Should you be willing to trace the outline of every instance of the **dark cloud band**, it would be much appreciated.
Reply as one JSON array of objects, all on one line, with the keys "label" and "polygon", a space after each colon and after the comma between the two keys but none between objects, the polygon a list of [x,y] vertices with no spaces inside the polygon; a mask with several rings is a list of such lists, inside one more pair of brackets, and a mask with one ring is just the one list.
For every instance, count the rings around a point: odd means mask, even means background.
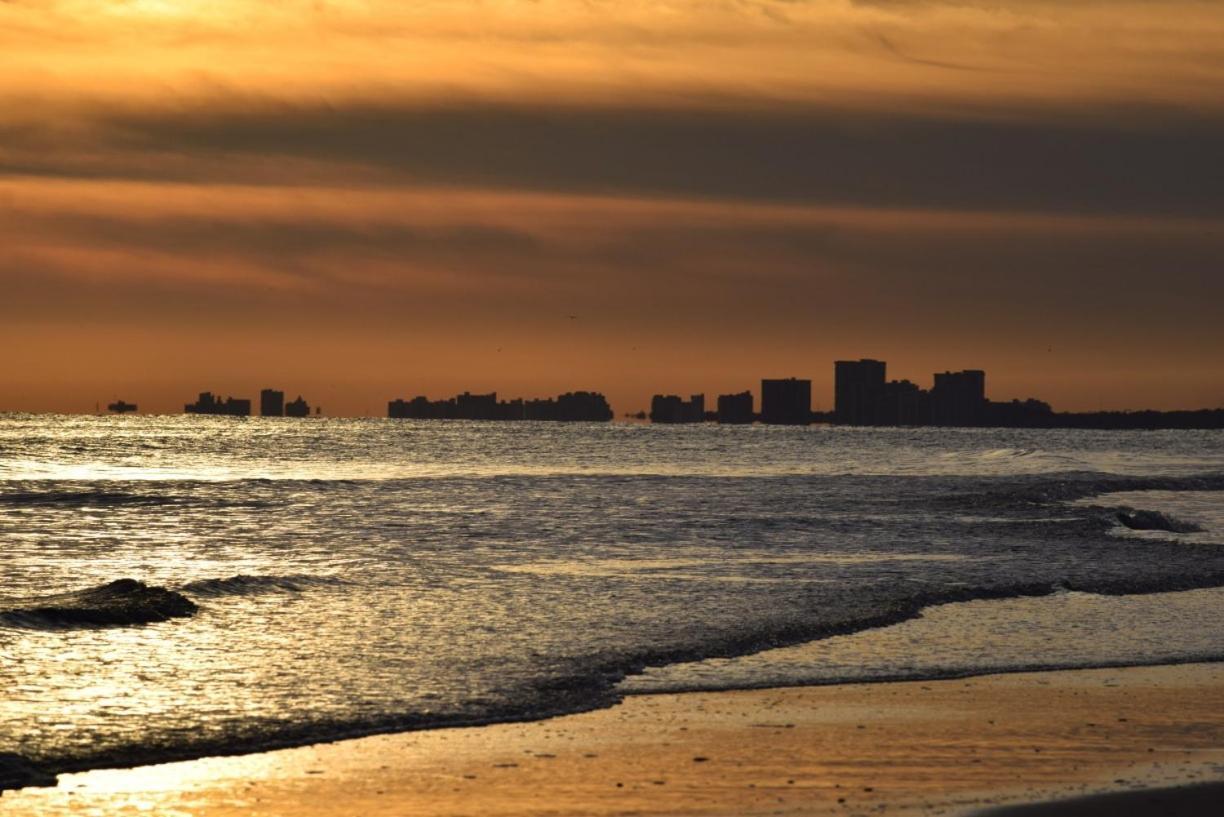
[{"label": "dark cloud band", "polygon": [[10,129],[1,159],[7,172],[195,179],[200,182],[249,181],[255,173],[283,185],[307,166],[320,175],[393,184],[407,183],[864,206],[1079,213],[1224,216],[1224,172],[1217,158],[1224,139],[1224,116],[1147,107],[1071,112],[1062,108],[959,112],[883,113],[804,105],[771,105],[727,98],[671,109],[650,106],[590,106],[480,103],[447,105],[411,103],[287,105],[218,102],[152,112],[94,111],[80,130],[89,138],[54,141],[36,128]]}]

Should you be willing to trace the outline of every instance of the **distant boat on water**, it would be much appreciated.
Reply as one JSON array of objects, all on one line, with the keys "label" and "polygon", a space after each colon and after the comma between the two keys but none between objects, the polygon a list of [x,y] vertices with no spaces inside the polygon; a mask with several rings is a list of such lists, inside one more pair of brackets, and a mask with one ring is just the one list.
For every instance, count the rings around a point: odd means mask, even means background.
[{"label": "distant boat on water", "polygon": [[123,414],[137,411],[139,407],[135,404],[131,404],[122,400],[118,400],[107,405],[108,411],[118,414]]}]

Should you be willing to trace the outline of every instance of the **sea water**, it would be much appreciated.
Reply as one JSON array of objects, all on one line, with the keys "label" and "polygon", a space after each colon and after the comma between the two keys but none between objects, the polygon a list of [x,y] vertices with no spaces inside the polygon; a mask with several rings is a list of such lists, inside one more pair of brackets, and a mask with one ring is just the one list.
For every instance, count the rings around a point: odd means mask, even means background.
[{"label": "sea water", "polygon": [[[49,772],[266,748],[374,732],[527,718],[606,705],[628,692],[863,680],[1224,657],[1220,612],[1224,565],[1224,432],[1135,432],[678,426],[317,419],[287,420],[190,417],[81,417],[8,415],[0,420],[0,746]],[[1132,531],[1119,524],[1119,508],[1164,512],[1197,532]],[[187,607],[159,607],[149,592]]]}]

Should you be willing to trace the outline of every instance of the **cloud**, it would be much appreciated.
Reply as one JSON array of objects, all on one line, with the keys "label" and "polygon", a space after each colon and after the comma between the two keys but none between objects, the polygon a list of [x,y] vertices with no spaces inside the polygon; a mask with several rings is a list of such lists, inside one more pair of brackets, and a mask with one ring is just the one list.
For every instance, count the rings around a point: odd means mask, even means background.
[{"label": "cloud", "polygon": [[[881,354],[921,373],[934,366],[987,365],[996,383],[1026,372],[1063,380],[1062,395],[1083,402],[1085,371],[1104,371],[1127,393],[1130,364],[1168,372],[1170,359],[1201,382],[1222,376],[1219,304],[1224,185],[1224,5],[1188,1],[851,2],[851,0],[540,3],[28,0],[0,5],[0,343],[18,350],[30,382],[141,376],[142,368],[189,360],[181,372],[193,382],[240,367],[253,379],[273,365],[360,373],[377,397],[386,372],[410,366],[432,384],[451,384],[447,371],[573,386],[571,373],[637,401],[648,380],[683,373],[741,389],[765,367],[818,372],[819,362],[838,355]],[[1057,344],[1073,350],[1058,365],[1033,362],[1031,350]],[[132,356],[64,352],[111,338]],[[491,349],[518,349],[514,361],[490,361]],[[1185,399],[1199,395],[1187,374],[1179,381]]]},{"label": "cloud", "polygon": [[1075,112],[1059,109],[908,113],[868,112],[818,106],[755,104],[748,100],[727,99],[700,109],[487,103],[441,105],[413,103],[252,104],[225,100],[185,108],[95,111],[49,153],[42,147],[57,138],[36,126],[9,130],[0,164],[9,174],[187,179],[203,183],[228,183],[260,176],[281,185],[295,177],[404,185],[421,184],[667,196],[704,197],[850,205],[1206,215],[1224,215],[1224,179],[1215,170],[1219,144],[1224,143],[1224,117],[1146,106]]},{"label": "cloud", "polygon": [[[186,312],[177,319],[213,319],[194,308],[199,296],[245,314],[289,301],[312,314],[346,303],[366,322],[409,308],[446,324],[465,314],[477,321],[507,322],[577,302],[611,314],[625,326],[701,325],[713,314],[751,313],[756,319],[801,323],[818,313],[822,324],[843,329],[909,314],[934,315],[950,329],[1042,318],[1112,327],[1127,323],[1141,310],[1183,324],[1206,320],[1213,303],[1199,297],[1217,285],[1217,259],[1224,250],[1224,220],[806,205],[438,188],[213,186],[28,179],[1,184],[0,285],[34,281],[55,292],[33,314],[78,303],[89,309],[109,299],[131,311]],[[11,320],[30,313],[30,301],[11,297],[4,311]],[[37,285],[25,297],[38,300]]]},{"label": "cloud", "polygon": [[1207,215],[1224,206],[1215,156],[1224,128],[1224,6],[1188,0],[855,3],[845,0],[725,2],[543,2],[482,5],[477,16],[468,0],[421,2],[199,2],[49,0],[0,8],[0,174],[192,180],[205,185],[236,182],[431,185],[883,206]]},{"label": "cloud", "polygon": [[[1218,4],[1191,0],[1120,0],[1111,3],[1038,0],[865,4],[839,0],[729,2],[624,0],[477,3],[471,0],[333,2],[228,0],[62,0],[0,6],[0,49],[5,69],[0,90],[17,95],[156,100],[168,93],[195,93],[217,88],[296,99],[389,91],[437,99],[459,94],[506,99],[631,99],[717,92],[799,101],[832,100],[846,104],[871,98],[887,107],[932,99],[993,102],[1132,100],[1149,103],[1174,100],[1195,106],[1220,107],[1210,84],[1220,82],[1224,14]],[[984,73],[957,70],[969,65]]]},{"label": "cloud", "polygon": [[[896,373],[921,378],[935,367],[982,365],[991,370],[995,396],[1040,394],[1065,405],[1096,398],[1105,371],[1120,402],[1151,372],[1184,371],[1179,401],[1219,374],[1218,259],[1224,256],[1224,222],[1217,219],[810,206],[764,202],[395,187],[235,186],[26,178],[0,183],[0,341],[15,351],[13,375],[67,381],[174,374],[178,385],[162,398],[168,408],[185,395],[238,375],[252,389],[269,373],[288,372],[314,387],[332,411],[360,411],[390,396],[402,371],[413,373],[412,389],[439,394],[456,387],[551,390],[581,384],[610,390],[623,407],[635,408],[651,388],[743,388],[767,371],[820,375],[827,360],[850,354],[877,354],[893,362]],[[363,382],[360,398],[322,389],[342,373]],[[1058,360],[1033,371],[1033,352],[1058,347]],[[113,349],[106,360],[84,349]],[[514,356],[492,360],[502,347]]]}]

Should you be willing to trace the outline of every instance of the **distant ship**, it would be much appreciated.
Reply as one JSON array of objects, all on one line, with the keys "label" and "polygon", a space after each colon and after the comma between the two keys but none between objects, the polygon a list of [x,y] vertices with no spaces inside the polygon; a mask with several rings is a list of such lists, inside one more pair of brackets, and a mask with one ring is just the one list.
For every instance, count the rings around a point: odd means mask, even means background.
[{"label": "distant ship", "polygon": [[137,405],[128,403],[122,400],[118,400],[118,401],[108,404],[107,408],[111,413],[123,414],[137,411],[138,409]]}]

